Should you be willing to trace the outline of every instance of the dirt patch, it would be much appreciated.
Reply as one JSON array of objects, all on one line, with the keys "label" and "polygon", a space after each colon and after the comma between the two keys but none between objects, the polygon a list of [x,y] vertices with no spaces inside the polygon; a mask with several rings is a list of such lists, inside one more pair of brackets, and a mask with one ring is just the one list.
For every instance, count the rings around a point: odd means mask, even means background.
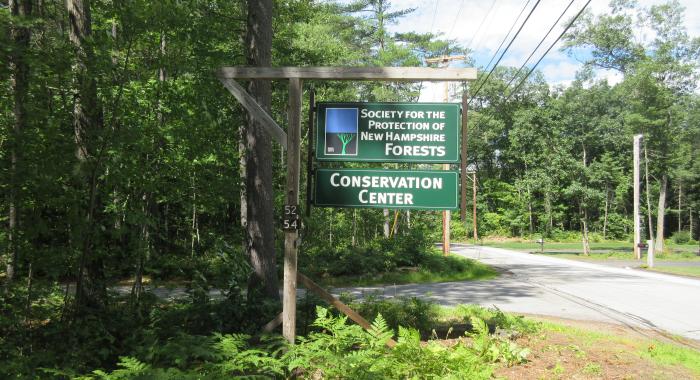
[{"label": "dirt patch", "polygon": [[[501,367],[496,370],[496,376],[510,379],[688,379],[699,379],[698,375],[684,367],[660,364],[640,355],[640,350],[654,350],[654,345],[647,340],[650,336],[619,326],[601,323],[564,320],[552,318],[540,318],[566,326],[560,331],[546,329],[540,333],[521,338],[516,341],[520,346],[529,348],[531,352],[528,363],[512,367]],[[580,333],[585,330],[593,333]]]}]

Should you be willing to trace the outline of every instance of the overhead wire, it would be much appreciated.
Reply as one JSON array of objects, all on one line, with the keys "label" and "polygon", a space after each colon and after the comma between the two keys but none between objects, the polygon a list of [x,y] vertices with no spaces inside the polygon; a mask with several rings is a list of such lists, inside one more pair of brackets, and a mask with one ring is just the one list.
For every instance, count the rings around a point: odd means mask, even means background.
[{"label": "overhead wire", "polygon": [[545,35],[539,42],[511,79],[506,85],[505,88],[509,88],[513,81],[518,78],[518,76],[524,68],[540,47],[549,36],[553,30],[558,24],[562,18],[566,13],[574,2],[576,0],[571,0],[567,6],[557,19],[552,25]]},{"label": "overhead wire", "polygon": [[507,34],[506,34],[496,50],[495,49],[494,54],[489,62],[485,67],[485,69],[489,69],[488,68],[491,64],[497,55],[503,45],[510,35],[513,29],[518,22],[520,18],[529,4],[531,0],[528,0],[523,7],[511,26]]},{"label": "overhead wire", "polygon": [[492,73],[493,73],[503,57],[517,37],[522,30],[525,25],[538,6],[541,0],[537,0],[537,1],[521,25],[518,30],[509,43],[503,51],[499,58],[494,65],[480,85],[472,96],[470,101],[475,98],[478,94],[480,90],[488,80]]},{"label": "overhead wire", "polygon": [[588,0],[586,3],[574,17],[560,34],[557,38],[548,48],[545,52],[534,65],[533,65],[525,76],[518,84],[509,94],[505,101],[507,102],[520,88],[527,79],[539,64],[549,52],[570,28],[587,7],[590,4],[591,0]]},{"label": "overhead wire", "polygon": [[464,2],[464,0],[461,0],[460,4],[453,23],[452,26],[449,31],[446,35],[445,37],[448,38],[452,33],[453,32],[457,22],[458,22],[460,15]]},{"label": "overhead wire", "polygon": [[483,18],[476,31],[472,36],[468,44],[467,45],[467,49],[470,49],[474,40],[474,39],[480,32],[485,22],[489,17],[494,8],[495,4],[496,4],[497,0],[493,0],[489,9],[487,12],[485,17]]},{"label": "overhead wire", "polygon": [[[434,11],[431,23],[429,34],[432,35],[432,31],[433,29],[439,3],[440,0],[436,0],[435,5]],[[423,81],[421,81],[418,88],[418,95],[417,100],[419,100],[422,92],[423,86]]]},{"label": "overhead wire", "polygon": [[435,5],[434,11],[431,23],[430,32],[431,35],[434,27],[437,11],[439,3],[439,0],[436,0]]}]

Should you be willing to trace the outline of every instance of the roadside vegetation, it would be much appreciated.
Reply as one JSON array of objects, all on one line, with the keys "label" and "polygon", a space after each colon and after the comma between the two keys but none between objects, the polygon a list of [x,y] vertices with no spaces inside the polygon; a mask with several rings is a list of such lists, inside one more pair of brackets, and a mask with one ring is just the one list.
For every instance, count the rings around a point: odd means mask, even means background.
[{"label": "roadside vegetation", "polygon": [[645,269],[652,271],[670,274],[674,274],[679,275],[693,277],[700,277],[700,266],[686,267],[679,267],[659,265],[656,265],[652,268],[645,268]]},{"label": "roadside vegetation", "polygon": [[[120,358],[114,369],[95,369],[79,374],[72,371],[45,369],[44,373],[81,379],[157,379],[164,378],[195,379],[204,377],[214,379],[236,376],[278,378],[339,378],[346,379],[367,378],[390,379],[438,377],[450,379],[531,378],[582,378],[587,379],[650,376],[660,379],[690,378],[700,376],[700,353],[681,342],[644,338],[630,330],[591,323],[541,320],[504,313],[499,310],[470,305],[447,308],[414,298],[386,300],[371,297],[362,301],[347,300],[364,313],[373,316],[372,328],[367,331],[350,323],[331,309],[318,306],[302,311],[313,313],[313,317],[304,336],[300,336],[296,345],[290,346],[279,336],[252,337],[245,334],[179,335],[146,350],[140,348]],[[387,346],[389,339],[395,339],[397,343],[392,349]]]},{"label": "roadside vegetation", "polygon": [[[632,258],[633,254],[633,243],[629,241],[611,240],[594,240],[590,242],[591,258]],[[540,245],[537,241],[542,238],[539,236],[534,236],[530,238],[515,238],[487,237],[477,243],[487,246],[510,249],[532,253],[540,253]],[[671,259],[681,259],[686,260],[698,257],[697,253],[700,248],[697,242],[692,242],[681,244],[676,244],[671,241],[666,245],[664,252],[656,254],[656,258]],[[583,255],[582,248],[580,240],[549,240],[545,239],[543,249],[545,254],[562,254]],[[469,239],[467,242],[472,243]]]},{"label": "roadside vegetation", "polygon": [[[393,26],[415,11],[386,0],[332,1],[309,0],[63,1],[12,0],[0,2],[0,301],[0,379],[60,379],[78,377],[113,379],[267,377],[390,377],[481,378],[511,368],[526,371],[526,361],[534,361],[536,348],[521,340],[540,336],[526,319],[467,306],[450,313],[418,300],[351,302],[376,324],[372,332],[360,331],[310,296],[299,306],[299,345],[290,348],[276,335],[258,338],[262,326],[279,315],[284,240],[281,219],[286,201],[286,152],[258,127],[216,78],[216,69],[226,66],[330,66],[375,67],[428,66],[427,58],[464,55],[463,65],[487,72],[472,49],[441,33],[392,32]],[[477,170],[476,221],[452,218],[453,239],[468,240],[475,221],[481,236],[536,237],[565,242],[561,249],[626,251],[632,225],[631,137],[644,133],[644,235],[656,237],[660,254],[691,255],[698,238],[700,199],[700,98],[697,87],[700,41],[684,29],[684,9],[675,1],[644,8],[632,1],[616,1],[600,17],[586,11],[562,39],[566,53],[587,52],[585,65],[568,86],[548,83],[540,70],[527,77],[515,67],[500,66],[475,81],[448,88],[452,101],[470,92],[468,163]],[[300,190],[299,271],[326,286],[491,279],[494,270],[470,260],[438,255],[432,246],[441,239],[440,212],[417,210],[306,208],[307,187]],[[313,82],[316,101],[417,102],[428,86],[418,82]],[[281,81],[241,83],[283,128],[289,102],[287,84]],[[160,300],[145,283],[185,287],[185,298]],[[306,153],[315,140],[303,122],[301,151]],[[615,84],[594,74],[600,67],[620,74]],[[302,102],[306,121],[312,83],[306,80]],[[322,162],[313,167],[360,167],[359,163]],[[565,363],[546,363],[550,375],[568,370]],[[383,345],[390,335],[400,342],[392,351]],[[302,185],[311,171],[305,161],[300,169]],[[605,371],[605,363],[594,362],[587,372]],[[417,164],[401,163],[390,168],[417,169]],[[510,84],[522,81],[516,92]],[[642,30],[648,39],[635,38]]]}]

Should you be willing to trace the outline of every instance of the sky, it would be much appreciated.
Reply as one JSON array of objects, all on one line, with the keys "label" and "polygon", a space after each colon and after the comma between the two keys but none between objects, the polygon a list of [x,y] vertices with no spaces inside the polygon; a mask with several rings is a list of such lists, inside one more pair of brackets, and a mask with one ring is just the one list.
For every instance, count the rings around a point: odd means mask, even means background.
[{"label": "sky", "polygon": [[[513,0],[393,0],[392,10],[411,8],[417,9],[403,18],[396,24],[389,26],[389,31],[396,32],[443,33],[443,38],[454,39],[460,44],[474,51],[475,67],[484,66],[490,61],[526,2]],[[569,3],[569,0],[541,0],[515,41],[504,56],[499,65],[504,66],[520,67],[525,60]],[[538,66],[550,85],[568,85],[575,77],[576,72],[582,67],[581,58],[572,57],[558,50],[562,42],[558,42]],[[561,20],[531,59],[528,67],[535,63],[562,31],[567,21],[577,13],[587,0],[575,0]],[[681,5],[685,7],[684,24],[690,36],[700,36],[700,0],[680,0]],[[426,84],[421,94],[421,101],[441,101],[442,85],[434,84]],[[609,12],[608,0],[592,0],[588,7],[595,15]],[[618,72],[599,70],[596,75],[600,78],[607,78],[612,85],[622,79]],[[536,0],[531,0],[514,29],[513,34],[530,11]],[[637,0],[640,5],[646,7],[664,2],[657,0]],[[644,31],[640,31],[640,38],[644,38]],[[510,42],[510,36],[503,46]]]}]

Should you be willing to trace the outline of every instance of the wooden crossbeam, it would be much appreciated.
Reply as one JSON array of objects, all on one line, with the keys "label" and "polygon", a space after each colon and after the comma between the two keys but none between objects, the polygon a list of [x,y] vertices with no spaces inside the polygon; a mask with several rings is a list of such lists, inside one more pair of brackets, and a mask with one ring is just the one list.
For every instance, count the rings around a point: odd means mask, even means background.
[{"label": "wooden crossbeam", "polygon": [[265,110],[263,110],[253,97],[249,95],[247,91],[234,80],[225,78],[219,77],[220,81],[224,86],[239,102],[249,113],[253,118],[257,120],[260,124],[274,140],[280,144],[283,148],[287,149],[287,137],[286,133]]},{"label": "wooden crossbeam", "polygon": [[[302,284],[308,291],[311,291],[346,315],[352,320],[365,329],[369,331],[372,327],[370,323],[360,315],[349,307],[344,303],[322,288],[310,279],[301,273],[297,273],[298,282]],[[392,349],[396,344],[396,340],[390,339],[385,344]]]},{"label": "wooden crossbeam", "polygon": [[477,70],[473,68],[438,68],[416,67],[223,67],[218,70],[217,75],[220,79],[266,79],[270,80],[295,78],[312,80],[316,79],[333,80],[366,80],[389,81],[456,81],[475,80],[477,76]]}]

